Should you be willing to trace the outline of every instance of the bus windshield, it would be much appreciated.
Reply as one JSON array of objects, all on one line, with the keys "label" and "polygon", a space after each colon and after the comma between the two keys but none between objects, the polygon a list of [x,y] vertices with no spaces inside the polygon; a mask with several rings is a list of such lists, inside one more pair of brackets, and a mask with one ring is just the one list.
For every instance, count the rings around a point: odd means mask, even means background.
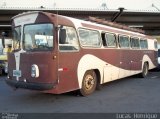
[{"label": "bus windshield", "polygon": [[23,44],[23,49],[27,51],[41,51],[52,50],[53,48],[53,25],[51,24],[34,24],[30,25],[25,25],[24,28],[24,35],[23,39],[24,37]]}]

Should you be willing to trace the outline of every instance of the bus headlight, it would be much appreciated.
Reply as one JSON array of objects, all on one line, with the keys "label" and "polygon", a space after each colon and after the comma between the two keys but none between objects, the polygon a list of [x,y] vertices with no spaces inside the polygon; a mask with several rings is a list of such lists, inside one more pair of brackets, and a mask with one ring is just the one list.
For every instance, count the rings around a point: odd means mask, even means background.
[{"label": "bus headlight", "polygon": [[39,69],[37,65],[35,64],[34,63],[31,67],[31,76],[36,78],[39,77]]}]

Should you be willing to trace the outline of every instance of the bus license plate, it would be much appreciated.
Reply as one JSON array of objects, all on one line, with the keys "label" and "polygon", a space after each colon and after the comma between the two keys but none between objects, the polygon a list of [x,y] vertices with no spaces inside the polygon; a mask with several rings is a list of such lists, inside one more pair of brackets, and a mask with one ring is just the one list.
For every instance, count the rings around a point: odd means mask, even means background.
[{"label": "bus license plate", "polygon": [[21,71],[19,70],[13,70],[13,76],[20,77],[21,77]]}]

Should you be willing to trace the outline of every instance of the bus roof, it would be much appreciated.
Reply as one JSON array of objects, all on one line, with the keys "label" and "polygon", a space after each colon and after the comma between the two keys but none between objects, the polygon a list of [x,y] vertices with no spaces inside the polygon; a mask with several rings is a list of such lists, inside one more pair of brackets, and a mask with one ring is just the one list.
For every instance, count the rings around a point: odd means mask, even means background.
[{"label": "bus roof", "polygon": [[[76,28],[77,28],[77,29],[81,27],[82,28],[88,28],[98,30],[111,32],[124,35],[134,35],[138,37],[148,38],[153,39],[153,37],[146,35],[145,35],[143,31],[134,29],[133,28],[131,29],[125,25],[120,25],[116,23],[116,24],[112,22],[108,23],[113,25],[108,25],[103,23],[107,23],[108,21],[97,22],[95,23],[96,20],[91,17],[90,16],[90,21],[86,21],[81,19],[78,19],[70,17],[60,15],[56,14],[50,13],[39,11],[32,11],[30,12],[25,12],[17,15],[12,18],[12,20],[26,15],[37,14],[42,14],[46,16],[47,17],[49,17],[52,22],[54,21],[55,23],[55,21],[62,25],[66,25],[68,24],[66,23],[71,23],[67,25],[72,25]],[[116,26],[120,26],[121,27],[116,27]],[[54,19],[53,17],[54,15]]]}]

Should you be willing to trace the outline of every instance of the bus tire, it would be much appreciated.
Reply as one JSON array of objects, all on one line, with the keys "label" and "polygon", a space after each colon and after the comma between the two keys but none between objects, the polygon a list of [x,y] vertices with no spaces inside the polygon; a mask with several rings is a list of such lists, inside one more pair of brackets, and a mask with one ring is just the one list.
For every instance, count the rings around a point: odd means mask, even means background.
[{"label": "bus tire", "polygon": [[148,63],[145,62],[142,69],[141,77],[143,78],[147,77],[148,73]]},{"label": "bus tire", "polygon": [[97,77],[95,72],[91,70],[87,71],[86,72],[84,75],[82,83],[82,86],[80,90],[80,94],[81,96],[85,96],[89,95],[95,91],[97,84]]}]

